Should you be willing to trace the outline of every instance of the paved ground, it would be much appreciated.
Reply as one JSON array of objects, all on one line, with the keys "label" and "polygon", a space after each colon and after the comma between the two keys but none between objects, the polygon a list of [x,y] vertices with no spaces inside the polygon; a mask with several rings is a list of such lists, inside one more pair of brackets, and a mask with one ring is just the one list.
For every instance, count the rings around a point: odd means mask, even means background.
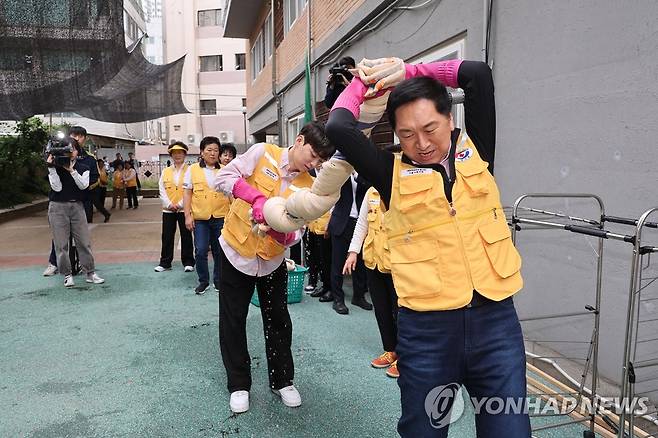
[{"label": "paved ground", "polygon": [[[138,210],[114,211],[110,223],[93,225],[93,247],[100,274],[108,280],[103,286],[89,286],[78,276],[76,288],[64,290],[61,277],[41,277],[51,243],[45,212],[0,225],[0,350],[2,357],[0,364],[0,437],[277,437],[344,436],[383,437],[396,436],[395,427],[399,412],[399,391],[394,380],[386,377],[383,370],[372,369],[367,363],[380,349],[374,314],[351,306],[350,316],[339,316],[327,305],[305,296],[303,302],[289,306],[294,326],[293,350],[296,366],[295,381],[305,401],[300,409],[286,409],[268,389],[261,320],[257,307],[251,307],[248,322],[248,333],[253,363],[252,407],[249,412],[235,417],[229,412],[224,370],[218,351],[218,298],[215,292],[194,296],[195,274],[185,274],[179,265],[174,271],[157,274],[152,269],[159,255],[160,217],[157,200],[143,200]],[[467,413],[451,426],[450,437],[474,437],[472,413],[467,404]],[[542,437],[583,436],[578,425],[536,435]]]}]

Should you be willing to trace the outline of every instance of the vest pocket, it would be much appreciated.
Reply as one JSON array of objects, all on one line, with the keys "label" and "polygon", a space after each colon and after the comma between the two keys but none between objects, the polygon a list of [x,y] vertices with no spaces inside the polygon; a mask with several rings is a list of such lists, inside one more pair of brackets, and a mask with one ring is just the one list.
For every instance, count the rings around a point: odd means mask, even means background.
[{"label": "vest pocket", "polygon": [[267,197],[271,195],[274,190],[275,186],[279,181],[272,178],[264,173],[263,169],[260,171],[256,171],[254,175],[254,181],[258,189]]},{"label": "vest pocket", "polygon": [[251,207],[248,203],[240,199],[236,199],[233,204],[232,208],[230,209],[225,221],[228,226],[224,226],[222,230],[231,234],[235,240],[242,244],[246,242],[252,232],[251,228],[252,226],[251,221],[248,219],[249,215],[248,211]]},{"label": "vest pocket", "polygon": [[394,281],[394,285],[398,296],[403,297],[437,295],[442,290],[442,284],[440,276],[438,254],[438,243],[434,240],[427,240],[423,241],[412,241],[408,243],[402,243],[391,246],[390,251],[390,268]]},{"label": "vest pocket", "polygon": [[518,272],[521,267],[521,258],[518,252],[514,246],[511,239],[511,233],[507,225],[506,221],[500,219],[491,223],[480,226],[479,230],[487,256],[496,273],[502,278],[507,278]]},{"label": "vest pocket", "polygon": [[488,194],[493,183],[492,179],[487,169],[488,163],[484,161],[470,160],[460,165],[456,166],[457,171],[462,177],[464,184],[469,192],[473,196],[480,196]]},{"label": "vest pocket", "polygon": [[400,191],[398,207],[401,211],[407,211],[415,206],[424,204],[425,201],[431,191],[434,181],[434,175],[430,173],[410,176],[404,176],[400,177]]},{"label": "vest pocket", "polygon": [[258,251],[258,255],[265,260],[270,260],[275,257],[279,255],[285,251],[285,247],[280,244],[270,236],[265,236],[262,240],[261,247],[262,251]]}]

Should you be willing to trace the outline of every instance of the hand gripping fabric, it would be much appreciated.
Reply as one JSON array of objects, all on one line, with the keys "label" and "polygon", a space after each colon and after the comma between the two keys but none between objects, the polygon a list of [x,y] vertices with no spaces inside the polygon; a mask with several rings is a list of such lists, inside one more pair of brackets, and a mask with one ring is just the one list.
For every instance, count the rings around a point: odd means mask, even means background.
[{"label": "hand gripping fabric", "polygon": [[[279,232],[290,232],[300,228],[307,222],[317,219],[325,213],[336,203],[340,196],[340,188],[347,180],[354,169],[349,163],[345,161],[340,153],[336,153],[332,158],[323,164],[318,176],[310,189],[302,189],[294,193],[286,200],[279,198],[271,198],[265,203],[263,211],[267,224]],[[368,138],[376,123],[380,120],[385,111],[390,89],[380,93],[377,92],[403,80],[405,75],[404,63],[396,58],[384,58],[380,60],[366,60],[362,61],[363,66],[357,68],[361,77],[361,68],[365,78],[378,80],[383,88],[376,91],[366,90],[363,85],[357,84],[343,92],[333,108],[341,107],[341,97],[350,105],[360,101],[359,105],[349,109],[357,119],[357,126]],[[351,88],[374,97],[364,100],[362,96],[342,96]]]}]

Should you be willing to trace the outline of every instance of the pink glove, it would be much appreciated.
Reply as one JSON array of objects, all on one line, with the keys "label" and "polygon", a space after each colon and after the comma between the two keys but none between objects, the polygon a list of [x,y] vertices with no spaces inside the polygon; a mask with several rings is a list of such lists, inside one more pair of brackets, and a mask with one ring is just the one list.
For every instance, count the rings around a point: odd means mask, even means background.
[{"label": "pink glove", "polygon": [[458,73],[462,60],[450,60],[446,61],[441,61],[425,64],[419,64],[415,65],[411,64],[405,64],[405,70],[406,72],[405,79],[422,76],[430,77],[436,79],[444,85],[450,87],[455,88],[459,88],[458,79]]},{"label": "pink glove", "polygon": [[263,206],[267,199],[260,191],[249,184],[244,178],[240,178],[234,184],[232,193],[234,197],[244,200],[252,206],[252,214],[253,220],[257,223],[265,223],[263,212]]},{"label": "pink glove", "polygon": [[295,232],[286,233],[282,233],[277,231],[272,228],[265,233],[274,239],[283,246],[287,246],[294,241],[295,237]]},{"label": "pink glove", "polygon": [[352,81],[339,96],[331,109],[344,108],[350,111],[358,121],[360,113],[360,106],[365,100],[364,96],[368,88],[357,76]]}]

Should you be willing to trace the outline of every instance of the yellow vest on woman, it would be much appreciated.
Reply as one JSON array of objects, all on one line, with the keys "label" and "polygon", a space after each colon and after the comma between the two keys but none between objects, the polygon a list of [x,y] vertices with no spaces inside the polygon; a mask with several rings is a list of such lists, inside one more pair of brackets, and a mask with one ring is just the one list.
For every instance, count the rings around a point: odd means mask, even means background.
[{"label": "yellow vest on woman", "polygon": [[511,240],[511,234],[501,205],[499,192],[493,177],[487,168],[488,163],[481,159],[474,145],[464,132],[458,141],[455,160],[456,180],[452,189],[452,205],[447,201],[441,174],[431,169],[414,167],[401,161],[401,154],[395,154],[391,200],[385,223],[389,240],[392,274],[400,305],[418,311],[447,310],[463,307],[472,300],[473,289],[488,298],[498,301],[510,296],[522,288],[523,282],[520,274],[521,258]]},{"label": "yellow vest on woman", "polygon": [[386,231],[384,227],[385,207],[381,202],[380,195],[372,186],[366,193],[364,202],[367,202],[368,208],[367,220],[368,224],[368,232],[365,238],[363,245],[362,253],[365,266],[371,269],[376,269],[383,273],[390,273],[390,256]]},{"label": "yellow vest on woman", "polygon": [[229,199],[222,193],[218,192],[213,188],[209,187],[204,170],[198,163],[190,165],[191,178],[193,186],[192,201],[191,205],[192,215],[195,220],[208,220],[212,217],[217,218],[222,218],[226,216],[229,206]]},{"label": "yellow vest on woman", "polygon": [[124,184],[122,178],[122,171],[116,171],[114,172],[113,177],[113,189],[124,189]]},{"label": "yellow vest on woman", "polygon": [[188,165],[184,163],[181,168],[178,181],[174,181],[174,166],[166,167],[162,173],[163,184],[165,188],[165,191],[172,205],[178,205],[183,198],[183,186],[184,176],[188,168]]},{"label": "yellow vest on woman", "polygon": [[327,230],[328,225],[331,215],[331,209],[319,218],[309,222],[308,225],[309,232],[311,232],[317,235],[324,235]]},{"label": "yellow vest on woman", "polygon": [[[261,237],[252,231],[252,223],[249,216],[250,204],[240,199],[235,199],[232,203],[222,231],[222,235],[227,243],[243,257],[248,258],[260,257],[265,260],[269,260],[283,253],[286,248],[268,235]],[[252,175],[245,179],[250,185],[256,188],[268,198],[275,196],[281,196],[286,198],[293,192],[301,188],[310,188],[313,182],[312,176],[305,172],[299,174],[290,184],[284,193],[280,192],[281,183],[279,170],[281,159],[284,149],[272,144],[265,144],[265,152],[258,162]]]}]

